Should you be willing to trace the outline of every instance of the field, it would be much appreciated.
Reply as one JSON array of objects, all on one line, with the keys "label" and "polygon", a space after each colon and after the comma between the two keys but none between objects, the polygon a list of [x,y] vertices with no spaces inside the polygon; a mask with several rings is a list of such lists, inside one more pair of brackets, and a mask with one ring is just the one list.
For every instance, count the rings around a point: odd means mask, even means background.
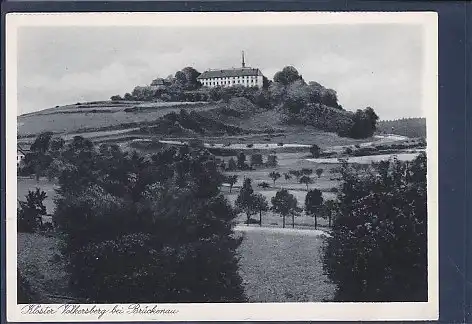
[{"label": "field", "polygon": [[245,290],[250,302],[319,302],[332,299],[334,294],[334,285],[328,282],[326,277],[323,273],[320,255],[323,238],[319,236],[295,235],[257,231],[248,231],[243,233],[244,239],[238,251],[240,255],[240,272],[244,282]]},{"label": "field", "polygon": [[[133,105],[109,103],[108,107],[101,104],[99,108],[75,106],[68,106],[60,107],[18,117],[18,136],[27,136],[33,134],[38,134],[45,131],[50,131],[56,133],[68,133],[81,131],[83,129],[98,129],[108,127],[117,127],[121,124],[134,123],[140,123],[148,121],[152,121],[168,113],[178,111],[182,109],[202,111],[215,108],[213,104],[191,103],[156,103],[152,106],[151,103],[134,103]],[[126,112],[125,109],[131,109],[134,107],[143,108],[142,110],[130,112]]]}]

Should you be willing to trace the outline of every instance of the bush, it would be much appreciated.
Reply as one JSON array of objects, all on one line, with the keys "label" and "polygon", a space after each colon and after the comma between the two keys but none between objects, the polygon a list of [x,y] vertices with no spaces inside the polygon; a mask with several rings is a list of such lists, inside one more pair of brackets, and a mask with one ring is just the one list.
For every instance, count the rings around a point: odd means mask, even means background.
[{"label": "bush", "polygon": [[120,303],[132,301],[138,303],[177,302],[241,302],[245,300],[241,277],[239,277],[236,250],[242,240],[234,237],[233,224],[236,214],[219,190],[223,179],[207,151],[188,148],[180,150],[173,148],[161,150],[149,160],[136,153],[121,152],[118,146],[108,150],[105,146],[94,158],[94,163],[89,166],[95,177],[79,182],[81,187],[73,189],[61,185],[53,219],[64,241],[62,252],[68,263],[71,287],[75,294],[94,303]]},{"label": "bush", "polygon": [[269,188],[270,186],[270,184],[266,182],[260,182],[262,183],[258,183],[257,186],[262,188],[265,189]]},{"label": "bush", "polygon": [[19,304],[40,303],[39,297],[37,293],[34,292],[30,284],[23,274],[18,269],[17,271],[17,301]]},{"label": "bush", "polygon": [[413,162],[385,161],[374,165],[370,172],[361,177],[345,163],[342,170],[343,180],[342,190],[337,197],[339,201],[333,215],[334,219],[332,232],[324,251],[323,266],[330,279],[337,285],[336,301],[362,302],[427,301],[427,247],[426,154],[421,154]]},{"label": "bush", "polygon": [[47,198],[46,193],[38,188],[34,191],[29,191],[26,197],[26,201],[19,201],[20,206],[18,210],[18,232],[34,232],[40,228],[42,224],[42,216],[47,215],[46,208],[43,203],[44,199]]}]

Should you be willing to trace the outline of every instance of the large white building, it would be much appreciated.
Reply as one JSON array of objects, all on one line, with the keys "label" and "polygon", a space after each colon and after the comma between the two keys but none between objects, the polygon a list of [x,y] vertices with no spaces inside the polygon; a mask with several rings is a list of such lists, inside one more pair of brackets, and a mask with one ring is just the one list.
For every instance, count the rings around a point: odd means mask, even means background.
[{"label": "large white building", "polygon": [[261,71],[257,68],[246,67],[244,60],[244,52],[242,58],[242,68],[222,69],[211,69],[204,72],[197,78],[199,82],[201,82],[203,86],[210,87],[216,87],[218,86],[225,87],[237,85],[242,85],[246,87],[263,87],[264,77]]}]

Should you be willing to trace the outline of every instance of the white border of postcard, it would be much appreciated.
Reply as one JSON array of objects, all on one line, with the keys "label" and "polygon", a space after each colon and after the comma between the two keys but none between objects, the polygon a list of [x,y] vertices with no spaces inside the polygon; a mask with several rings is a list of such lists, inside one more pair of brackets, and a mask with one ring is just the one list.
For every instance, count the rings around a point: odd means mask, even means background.
[{"label": "white border of postcard", "polygon": [[[7,320],[16,322],[55,321],[67,322],[84,321],[286,321],[331,320],[341,321],[356,320],[431,320],[438,319],[439,310],[438,273],[438,150],[437,126],[438,104],[438,17],[436,12],[298,12],[278,13],[274,12],[256,13],[185,13],[10,13],[6,15],[6,208],[6,264]],[[17,201],[16,146],[17,130],[16,126],[17,112],[17,31],[20,26],[188,26],[307,25],[314,24],[410,24],[422,26],[424,31],[424,63],[422,107],[427,120],[428,200],[428,302],[362,303],[288,303],[170,304],[148,305],[156,311],[145,314],[134,314],[128,311],[131,304],[108,305],[110,304],[81,305],[82,309],[95,307],[89,314],[65,314],[63,305],[38,305],[37,310],[43,310],[44,314],[27,314],[25,305],[17,304],[17,277],[16,273],[17,249],[16,224]],[[141,304],[141,309],[147,305]]]}]

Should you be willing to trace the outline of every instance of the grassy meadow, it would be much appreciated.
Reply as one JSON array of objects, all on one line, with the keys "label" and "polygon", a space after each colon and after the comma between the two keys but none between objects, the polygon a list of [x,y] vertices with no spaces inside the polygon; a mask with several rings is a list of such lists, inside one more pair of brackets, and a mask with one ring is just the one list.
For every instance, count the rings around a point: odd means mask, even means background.
[{"label": "grassy meadow", "polygon": [[333,299],[335,286],[329,282],[323,273],[320,255],[323,238],[319,236],[291,235],[280,233],[249,231],[243,233],[244,239],[238,251],[240,258],[240,273],[243,279],[245,290],[250,302],[319,302]]},{"label": "grassy meadow", "polygon": [[[93,105],[74,105],[58,107],[45,110],[35,113],[24,115],[18,117],[18,136],[24,136],[49,131],[56,133],[69,133],[76,132],[86,129],[97,129],[109,127],[119,127],[120,124],[135,123],[140,123],[154,120],[166,114],[173,112],[177,112],[182,109],[202,111],[215,108],[214,104],[159,102],[155,103],[143,102],[145,103],[135,102],[121,104],[110,102],[107,104],[101,103],[98,108]],[[125,109],[132,109],[139,108],[135,111],[125,111]]]}]

